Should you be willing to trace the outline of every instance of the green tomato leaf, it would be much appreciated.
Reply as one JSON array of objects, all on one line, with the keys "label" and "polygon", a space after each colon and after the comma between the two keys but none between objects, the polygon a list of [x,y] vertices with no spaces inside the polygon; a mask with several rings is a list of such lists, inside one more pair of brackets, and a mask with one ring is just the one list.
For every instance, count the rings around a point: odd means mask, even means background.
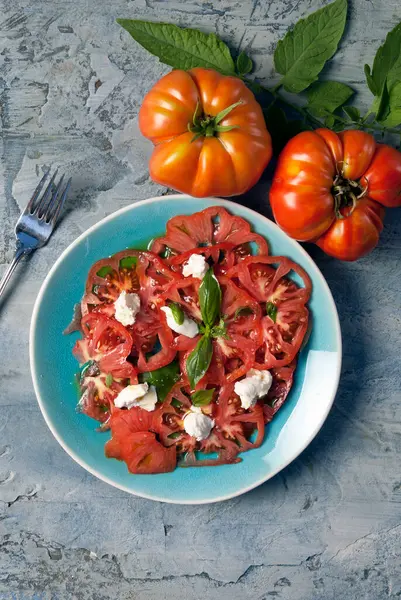
[{"label": "green tomato leaf", "polygon": [[401,122],[401,22],[388,33],[384,43],[377,51],[371,72],[368,65],[365,65],[365,74],[370,89],[375,96],[375,99],[372,106],[372,111],[376,112],[376,118],[384,127],[397,127]]},{"label": "green tomato leaf", "polygon": [[386,127],[396,127],[401,124],[401,81],[399,83],[393,86],[389,94],[389,111],[387,115],[381,122],[382,125]]},{"label": "green tomato leaf", "polygon": [[253,65],[252,61],[245,52],[242,51],[237,58],[236,63],[236,68],[239,75],[245,75],[249,73],[253,70]]},{"label": "green tomato leaf", "polygon": [[184,319],[185,315],[183,310],[180,304],[173,302],[172,302],[168,304],[169,308],[170,308],[175,321],[178,325],[182,325],[184,323]]},{"label": "green tomato leaf", "polygon": [[379,99],[377,103],[376,118],[377,122],[382,122],[389,116],[390,110],[390,97],[387,84],[387,80],[384,80],[382,91]]},{"label": "green tomato leaf", "polygon": [[322,8],[296,23],[295,27],[285,35],[284,39],[278,42],[274,55],[275,69],[284,76],[280,82],[288,92],[298,93],[304,90],[317,79],[327,60],[331,58],[337,50],[338,44],[343,34],[347,15],[347,0],[338,0]]},{"label": "green tomato leaf", "polygon": [[214,275],[212,268],[209,268],[205,275],[199,288],[199,299],[202,317],[203,321],[206,326],[212,327],[220,313],[221,300],[222,296],[220,286]]},{"label": "green tomato leaf", "polygon": [[159,402],[164,400],[173,386],[180,378],[180,369],[177,361],[173,361],[172,363],[156,370],[143,373],[140,377],[141,382],[146,382],[150,385],[154,385],[156,389]]},{"label": "green tomato leaf", "polygon": [[202,67],[211,68],[226,74],[235,74],[235,66],[227,45],[213,33],[207,34],[195,29],[183,28],[173,24],[127,19],[116,19],[118,23],[140,44],[152,54],[158,57],[161,62],[174,68],[187,70],[196,67]]},{"label": "green tomato leaf", "polygon": [[385,42],[378,50],[375,56],[371,75],[376,96],[381,95],[386,80],[389,92],[391,92],[392,87],[401,80],[401,22],[393,30],[388,33]]},{"label": "green tomato leaf", "polygon": [[352,121],[357,122],[360,120],[360,113],[359,109],[353,106],[343,106],[343,110],[345,113]]},{"label": "green tomato leaf", "polygon": [[329,128],[333,128],[335,124],[335,118],[333,115],[329,115],[325,118],[324,122],[325,126]]},{"label": "green tomato leaf", "polygon": [[[326,81],[322,82],[317,82],[310,87],[307,93],[308,103],[308,108],[311,112],[320,111],[322,110],[331,113],[341,106],[353,95],[354,91],[348,86],[342,83],[333,81]],[[317,115],[320,116],[324,116],[323,113]]]},{"label": "green tomato leaf", "polygon": [[373,95],[377,95],[378,94],[378,90],[376,86],[375,82],[371,74],[371,70],[369,65],[365,63],[364,67],[364,71],[367,83],[369,88]]},{"label": "green tomato leaf", "polygon": [[186,363],[186,367],[191,386],[193,389],[199,381],[200,381],[207,371],[209,367],[213,353],[212,342],[208,335],[204,335],[199,341],[196,346],[187,359]]},{"label": "green tomato leaf", "polygon": [[272,302],[268,301],[266,304],[266,309],[267,315],[274,321],[272,322],[276,322],[277,315],[278,309],[276,305]]},{"label": "green tomato leaf", "polygon": [[215,388],[211,388],[213,389],[201,390],[197,391],[192,394],[191,397],[192,404],[197,407],[200,407],[209,405],[212,400],[214,391],[215,391]]}]

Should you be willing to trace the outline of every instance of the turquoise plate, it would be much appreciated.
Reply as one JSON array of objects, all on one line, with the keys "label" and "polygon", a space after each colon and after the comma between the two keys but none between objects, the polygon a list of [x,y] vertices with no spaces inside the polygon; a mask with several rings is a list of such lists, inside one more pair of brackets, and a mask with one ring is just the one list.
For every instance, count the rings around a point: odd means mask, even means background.
[{"label": "turquoise plate", "polygon": [[[67,453],[84,468],[104,481],[130,493],[147,498],[171,503],[198,504],[224,500],[244,493],[261,484],[276,474],[298,456],[318,433],[332,405],[338,385],[341,363],[341,336],[337,311],[328,286],[317,266],[299,244],[288,237],[272,222],[254,211],[232,202],[218,199],[197,199],[179,195],[172,195],[135,203],[107,217],[84,233],[64,251],[47,276],[39,293],[33,312],[30,335],[30,359],[33,381],[40,408],[52,433]],[[272,254],[288,256],[304,267],[313,281],[313,290],[310,305],[313,327],[308,343],[300,355],[294,384],[286,403],[268,426],[264,442],[261,447],[243,454],[241,463],[216,467],[177,469],[172,473],[153,475],[130,475],[124,463],[104,457],[104,444],[110,434],[96,432],[94,421],[75,411],[77,392],[73,382],[77,364],[71,352],[78,334],[63,336],[62,332],[70,321],[74,304],[82,297],[87,273],[95,261],[161,234],[169,218],[179,214],[190,214],[212,205],[223,205],[231,212],[248,220],[256,231],[266,237]]]}]

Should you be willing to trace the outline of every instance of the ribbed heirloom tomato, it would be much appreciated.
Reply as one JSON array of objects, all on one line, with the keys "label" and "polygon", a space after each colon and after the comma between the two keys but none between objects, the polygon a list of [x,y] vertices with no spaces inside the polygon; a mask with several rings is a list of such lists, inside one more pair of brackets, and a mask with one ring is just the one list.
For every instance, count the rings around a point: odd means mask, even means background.
[{"label": "ribbed heirloom tomato", "polygon": [[376,246],[383,226],[384,208],[401,206],[401,153],[389,146],[376,143],[373,137],[365,132],[357,130],[349,130],[337,133],[324,128],[300,133],[291,139],[280,155],[270,194],[270,200],[276,222],[289,236],[301,241],[313,241],[328,254],[341,259],[351,261],[362,257]]},{"label": "ribbed heirloom tomato", "polygon": [[259,180],[272,155],[271,137],[266,128],[262,111],[253,94],[239,78],[222,75],[211,69],[196,68],[189,71],[175,70],[160,79],[145,97],[139,115],[139,124],[142,134],[153,142],[155,146],[149,165],[151,178],[158,183],[196,197],[215,196],[232,196],[246,192]]}]

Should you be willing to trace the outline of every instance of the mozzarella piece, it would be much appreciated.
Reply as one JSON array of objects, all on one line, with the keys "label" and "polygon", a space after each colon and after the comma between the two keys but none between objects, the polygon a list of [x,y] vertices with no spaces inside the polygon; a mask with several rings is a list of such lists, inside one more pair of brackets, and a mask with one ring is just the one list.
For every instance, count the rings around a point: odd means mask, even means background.
[{"label": "mozzarella piece", "polygon": [[130,385],[124,388],[117,396],[114,401],[115,406],[119,408],[126,408],[130,409],[134,407],[139,407],[149,412],[154,410],[158,399],[155,386],[150,386],[146,383],[140,384]]},{"label": "mozzarella piece", "polygon": [[115,319],[125,326],[134,324],[138,313],[140,309],[140,298],[138,294],[134,293],[129,293],[122,291],[117,299],[114,304],[115,308]]},{"label": "mozzarella piece", "polygon": [[254,369],[250,369],[245,378],[235,383],[234,388],[235,393],[237,393],[240,398],[242,408],[248,409],[256,405],[257,400],[265,396],[269,391],[272,384],[272,376],[270,372],[266,370],[262,371]]},{"label": "mozzarella piece", "polygon": [[192,276],[202,280],[209,268],[204,256],[200,254],[192,254],[184,265],[183,268],[182,273],[185,277]]},{"label": "mozzarella piece", "polygon": [[189,412],[188,411],[184,417],[183,423],[185,431],[192,437],[195,437],[197,441],[201,441],[207,438],[213,428],[215,423],[213,419],[208,416],[203,414],[201,408],[192,406]]},{"label": "mozzarella piece", "polygon": [[182,324],[178,324],[175,320],[172,311],[170,307],[165,306],[160,309],[166,314],[167,324],[173,331],[177,333],[185,336],[190,338],[194,338],[199,332],[197,323],[186,315],[184,315],[184,321]]}]

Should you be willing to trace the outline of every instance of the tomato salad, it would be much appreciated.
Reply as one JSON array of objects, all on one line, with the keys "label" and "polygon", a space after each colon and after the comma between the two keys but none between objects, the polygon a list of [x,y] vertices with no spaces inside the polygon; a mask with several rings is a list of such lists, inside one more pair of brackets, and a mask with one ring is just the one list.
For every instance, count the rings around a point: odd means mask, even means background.
[{"label": "tomato salad", "polygon": [[[106,456],[125,461],[131,473],[157,473],[173,471],[178,466],[217,465],[240,462],[239,453],[261,446],[265,433],[265,426],[284,403],[292,386],[297,357],[308,328],[309,313],[307,306],[311,291],[311,279],[301,267],[286,257],[270,256],[266,239],[252,231],[245,219],[230,214],[226,209],[216,206],[188,216],[175,216],[168,221],[165,236],[154,240],[148,251],[125,250],[95,263],[90,270],[81,306],[80,330],[83,337],[76,342],[73,352],[80,364],[80,391],[79,410],[101,423],[100,430],[111,430],[111,438],[105,445]],[[304,284],[299,286],[287,276],[293,271]]]}]

